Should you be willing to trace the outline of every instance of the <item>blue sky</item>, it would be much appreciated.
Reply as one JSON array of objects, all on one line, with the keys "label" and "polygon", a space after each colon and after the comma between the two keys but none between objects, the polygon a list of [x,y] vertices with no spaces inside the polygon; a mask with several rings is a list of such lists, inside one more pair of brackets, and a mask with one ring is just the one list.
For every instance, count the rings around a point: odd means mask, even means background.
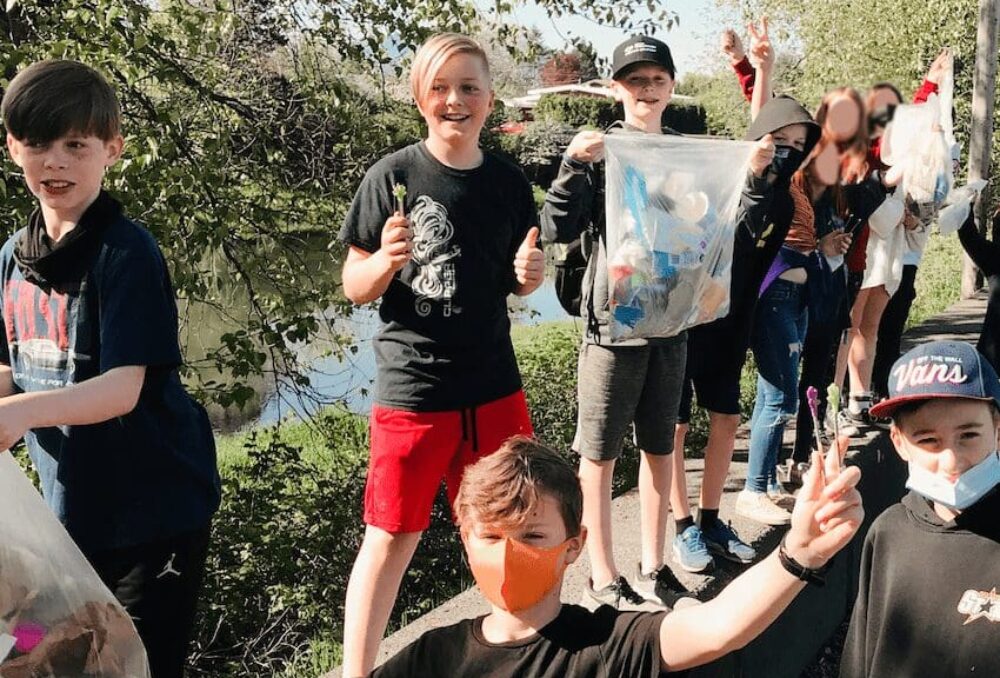
[{"label": "blue sky", "polygon": [[[718,9],[714,0],[686,0],[666,3],[666,7],[679,15],[679,24],[668,31],[664,30],[654,35],[669,45],[681,79],[685,73],[710,71],[725,63],[718,48],[719,33],[726,27],[734,26],[735,15],[730,11]],[[541,31],[546,46],[557,49],[565,46],[569,37],[583,37],[594,44],[600,56],[609,57],[615,45],[629,36],[626,32],[618,29],[604,27],[579,17],[561,17],[556,20],[550,19],[543,10],[530,3],[514,10],[513,17],[522,25],[535,27]]]}]

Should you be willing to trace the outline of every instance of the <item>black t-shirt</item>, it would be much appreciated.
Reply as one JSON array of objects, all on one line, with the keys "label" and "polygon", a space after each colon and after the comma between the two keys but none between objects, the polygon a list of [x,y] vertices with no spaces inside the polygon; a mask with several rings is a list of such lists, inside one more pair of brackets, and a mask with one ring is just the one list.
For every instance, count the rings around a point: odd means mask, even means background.
[{"label": "black t-shirt", "polygon": [[666,613],[620,612],[608,606],[600,606],[594,613],[576,605],[563,605],[560,615],[536,635],[522,640],[497,644],[489,643],[482,635],[482,617],[429,631],[372,673],[369,678],[409,678],[417,676],[436,676],[488,678],[617,678],[657,678],[661,676],[660,625]]},{"label": "black t-shirt", "polygon": [[521,171],[511,163],[487,152],[479,168],[458,171],[437,161],[421,141],[383,158],[368,171],[359,188],[339,236],[342,241],[370,253],[379,250],[383,226],[394,211],[393,183],[406,186],[405,209],[413,230],[413,259],[394,277],[380,302],[381,329],[373,341],[377,366],[375,401],[388,407],[416,411],[443,411],[479,405],[514,393],[522,387],[511,342],[506,300],[514,288],[513,257],[536,219],[530,186]]},{"label": "black t-shirt", "polygon": [[11,366],[17,392],[45,391],[77,384],[122,366],[146,366],[145,379],[136,408],[129,413],[102,423],[29,430],[25,440],[46,500],[85,553],[142,544],[207,526],[221,496],[212,432],[205,411],[185,393],[176,370],[181,361],[177,335],[177,309],[165,261],[151,233],[119,214],[103,230],[92,261],[79,279],[43,287],[25,278],[14,257],[14,247],[24,230],[11,237],[0,251],[3,311],[0,329],[0,362]]}]

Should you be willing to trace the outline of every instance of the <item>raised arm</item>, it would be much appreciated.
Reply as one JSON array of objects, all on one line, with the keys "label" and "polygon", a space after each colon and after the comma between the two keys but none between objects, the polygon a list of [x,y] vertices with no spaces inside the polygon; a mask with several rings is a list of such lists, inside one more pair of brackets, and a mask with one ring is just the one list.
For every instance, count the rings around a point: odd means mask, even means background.
[{"label": "raised arm", "polygon": [[763,105],[771,99],[773,90],[772,83],[772,77],[775,58],[775,54],[769,39],[767,17],[763,17],[759,24],[752,22],[747,26],[751,36],[750,59],[756,70],[755,82],[751,99],[751,120],[755,119]]},{"label": "raised arm", "polygon": [[977,229],[975,221],[975,210],[970,206],[969,215],[958,232],[961,244],[968,255],[985,276],[991,276],[1000,272],[1000,244],[989,240]]},{"label": "raised arm", "polygon": [[[744,646],[768,627],[806,584],[783,567],[777,551],[737,578],[714,599],[704,604],[678,610],[664,617],[660,631],[661,659],[664,670],[678,671],[701,665]],[[820,568],[853,537],[863,518],[860,494],[855,489],[861,473],[855,466],[841,470],[837,449],[832,447],[825,461],[814,452],[812,467],[801,490],[793,514],[791,528],[783,542],[786,554],[801,566],[811,569]]]},{"label": "raised arm", "polygon": [[751,101],[754,88],[755,72],[747,56],[741,40],[736,32],[731,29],[725,29],[720,36],[720,48],[729,58],[730,65],[736,74],[742,92],[747,101]]},{"label": "raised arm", "polygon": [[914,93],[913,103],[922,103],[926,102],[930,95],[938,92],[939,86],[946,72],[952,69],[953,61],[953,56],[949,48],[945,47],[937,56],[930,66],[927,74],[919,89]]},{"label": "raised arm", "polygon": [[546,194],[540,217],[543,242],[568,243],[578,238],[591,219],[595,189],[596,173],[593,164],[603,159],[604,152],[603,133],[592,131],[581,131],[573,138],[561,160],[558,174]]}]

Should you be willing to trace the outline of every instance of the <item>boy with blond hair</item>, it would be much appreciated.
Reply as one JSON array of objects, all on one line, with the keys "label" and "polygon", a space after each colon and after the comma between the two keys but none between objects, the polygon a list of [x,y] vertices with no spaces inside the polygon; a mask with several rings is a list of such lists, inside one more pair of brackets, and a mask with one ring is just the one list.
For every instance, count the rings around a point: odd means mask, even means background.
[{"label": "boy with blond hair", "polygon": [[490,614],[427,632],[373,673],[373,678],[416,676],[515,676],[522,678],[622,676],[656,678],[666,671],[680,671],[702,665],[743,646],[762,632],[810,581],[820,581],[828,560],[851,539],[864,515],[855,486],[861,474],[855,467],[838,473],[836,457],[829,458],[826,471],[818,453],[798,501],[791,528],[777,551],[736,579],[712,601],[671,612],[622,611],[603,605],[594,612],[560,602],[564,570],[581,555],[588,532],[581,524],[584,498],[572,468],[557,454],[534,440],[518,437],[467,469],[455,505],[469,565],[480,591],[491,604]]},{"label": "boy with blond hair", "polygon": [[506,300],[509,294],[530,295],[543,281],[544,266],[530,185],[519,168],[480,147],[478,138],[494,102],[488,63],[482,48],[470,38],[450,33],[431,37],[416,53],[411,73],[413,96],[429,130],[427,138],[381,159],[368,171],[355,197],[339,236],[350,248],[342,271],[345,295],[359,305],[380,299],[381,328],[374,340],[377,374],[371,421],[370,459],[364,506],[365,535],[349,581],[345,608],[344,675],[364,675],[371,669],[403,576],[425,528],[442,478],[446,481],[449,499],[454,499],[466,465],[496,450],[509,436],[533,431],[511,342]]}]

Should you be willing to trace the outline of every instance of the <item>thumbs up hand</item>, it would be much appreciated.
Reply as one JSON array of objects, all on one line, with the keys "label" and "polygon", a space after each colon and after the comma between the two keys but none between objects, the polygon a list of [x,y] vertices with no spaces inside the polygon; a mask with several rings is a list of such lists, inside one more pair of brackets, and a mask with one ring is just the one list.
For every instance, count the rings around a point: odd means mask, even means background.
[{"label": "thumbs up hand", "polygon": [[544,254],[537,244],[540,233],[539,227],[532,227],[516,252],[514,260],[514,270],[517,283],[516,293],[523,296],[529,294],[539,287],[544,279]]}]

